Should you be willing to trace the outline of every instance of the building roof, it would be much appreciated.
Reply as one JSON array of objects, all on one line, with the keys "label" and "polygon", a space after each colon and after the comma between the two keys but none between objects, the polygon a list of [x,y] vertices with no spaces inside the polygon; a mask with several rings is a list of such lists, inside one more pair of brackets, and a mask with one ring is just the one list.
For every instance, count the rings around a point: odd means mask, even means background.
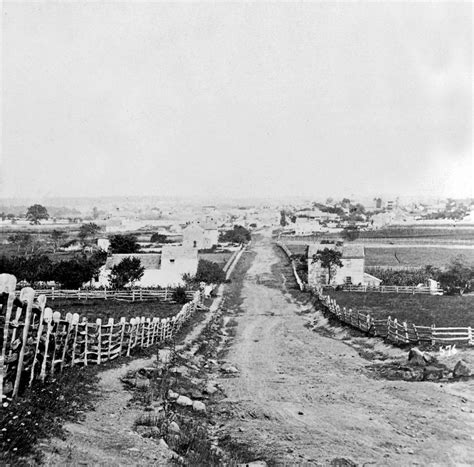
[{"label": "building roof", "polygon": [[161,254],[155,253],[133,253],[131,254],[114,254],[108,257],[105,266],[106,269],[110,269],[114,266],[118,265],[124,258],[139,258],[142,266],[147,270],[150,269],[160,269],[161,263]]},{"label": "building roof", "polygon": [[318,250],[323,250],[326,248],[337,250],[342,252],[342,258],[346,259],[365,258],[365,250],[363,245],[352,244],[344,245],[341,247],[334,244],[319,244],[310,244],[308,250],[308,257],[311,258],[316,254]]}]

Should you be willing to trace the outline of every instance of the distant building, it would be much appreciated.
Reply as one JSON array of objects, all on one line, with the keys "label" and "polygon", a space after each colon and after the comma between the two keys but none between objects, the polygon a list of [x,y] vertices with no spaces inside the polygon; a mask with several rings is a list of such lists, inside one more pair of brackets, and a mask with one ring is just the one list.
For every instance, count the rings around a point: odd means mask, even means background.
[{"label": "distant building", "polygon": [[216,224],[212,221],[205,221],[203,222],[197,222],[190,224],[183,229],[183,247],[190,249],[209,249],[218,244],[219,232]]},{"label": "distant building", "polygon": [[106,264],[101,268],[98,279],[92,282],[92,286],[97,288],[102,287],[109,287],[109,280],[111,269],[125,258],[138,258],[145,271],[141,279],[134,284],[139,287],[163,287],[183,285],[184,282],[182,278],[183,274],[195,275],[197,271],[198,261],[197,249],[188,249],[180,246],[164,245],[161,254],[149,253],[114,254],[107,258]]},{"label": "distant building", "polygon": [[311,244],[308,249],[308,282],[310,286],[323,285],[328,285],[328,273],[326,268],[322,268],[320,262],[317,261],[313,262],[313,257],[318,251],[327,248],[334,249],[342,253],[341,261],[344,266],[336,268],[331,278],[331,285],[344,285],[342,284],[363,285],[365,282],[364,276],[365,260],[365,253],[363,245],[349,245],[337,246],[334,244]]},{"label": "distant building", "polygon": [[110,240],[107,238],[98,238],[97,241],[97,245],[99,248],[100,249],[107,252],[110,246]]}]

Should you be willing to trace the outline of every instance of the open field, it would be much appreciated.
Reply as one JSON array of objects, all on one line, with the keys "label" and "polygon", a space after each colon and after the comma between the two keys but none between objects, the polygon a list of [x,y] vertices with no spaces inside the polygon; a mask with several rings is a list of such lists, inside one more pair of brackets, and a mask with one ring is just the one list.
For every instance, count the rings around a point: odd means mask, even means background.
[{"label": "open field", "polygon": [[459,255],[463,255],[468,263],[474,264],[474,249],[431,247],[393,247],[386,248],[366,247],[366,266],[393,267],[397,268],[404,267],[422,267],[427,265],[431,265],[437,267],[442,267],[448,265],[452,259]]},{"label": "open field", "polygon": [[128,319],[139,316],[140,317],[151,318],[155,317],[164,318],[173,316],[179,312],[182,307],[180,304],[165,302],[161,300],[139,301],[134,302],[113,300],[93,299],[84,300],[68,299],[57,299],[53,300],[48,300],[47,305],[54,311],[60,312],[64,317],[66,313],[78,313],[81,317],[86,316],[90,322],[98,318],[105,320],[112,317],[116,321],[123,317]]},{"label": "open field", "polygon": [[335,299],[340,306],[368,313],[377,318],[384,318],[390,316],[401,321],[405,321],[420,325],[430,326],[434,324],[439,327],[463,327],[474,326],[474,295],[456,296],[442,296],[395,294],[367,293],[356,293],[326,290],[325,292]]}]

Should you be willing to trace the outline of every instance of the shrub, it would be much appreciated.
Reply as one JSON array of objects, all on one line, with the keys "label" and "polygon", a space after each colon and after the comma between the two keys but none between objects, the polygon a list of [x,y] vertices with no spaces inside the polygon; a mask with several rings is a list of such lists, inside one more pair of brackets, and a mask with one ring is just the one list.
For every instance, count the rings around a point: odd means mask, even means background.
[{"label": "shrub", "polygon": [[183,304],[187,303],[186,288],[181,286],[179,286],[173,290],[172,296],[172,300],[179,304]]}]

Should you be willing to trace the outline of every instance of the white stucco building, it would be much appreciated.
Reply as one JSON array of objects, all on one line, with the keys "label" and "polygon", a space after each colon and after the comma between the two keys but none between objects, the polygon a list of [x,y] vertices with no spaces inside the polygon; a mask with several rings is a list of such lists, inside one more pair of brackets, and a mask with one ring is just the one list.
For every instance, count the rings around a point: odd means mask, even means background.
[{"label": "white stucco building", "polygon": [[188,249],[180,246],[164,245],[161,254],[157,253],[114,254],[107,258],[107,263],[101,268],[98,280],[92,281],[92,286],[97,288],[104,287],[109,287],[109,278],[112,267],[118,264],[126,257],[132,257],[140,259],[141,265],[145,267],[145,271],[141,279],[133,285],[143,287],[168,287],[182,285],[184,284],[182,277],[185,274],[195,275],[197,271],[198,261],[197,249]]},{"label": "white stucco building", "polygon": [[206,221],[204,222],[197,222],[190,224],[183,229],[183,247],[189,249],[209,249],[218,244],[219,232],[216,224],[211,221]]}]

